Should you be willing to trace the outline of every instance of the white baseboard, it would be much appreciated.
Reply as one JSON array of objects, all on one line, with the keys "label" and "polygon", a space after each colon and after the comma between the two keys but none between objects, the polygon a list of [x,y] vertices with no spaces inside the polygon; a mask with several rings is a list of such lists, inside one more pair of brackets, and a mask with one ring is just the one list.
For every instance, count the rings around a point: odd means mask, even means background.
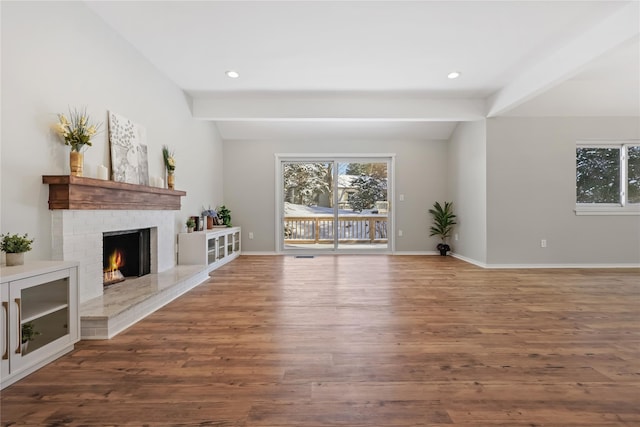
[{"label": "white baseboard", "polygon": [[483,262],[478,261],[458,254],[452,253],[451,256],[453,256],[453,257],[482,268],[488,268],[487,264]]},{"label": "white baseboard", "polygon": [[485,267],[491,269],[619,269],[632,268],[630,269],[640,268],[640,264],[490,264]]},{"label": "white baseboard", "polygon": [[285,255],[274,251],[248,251],[242,250],[241,255],[263,256],[270,256]]},{"label": "white baseboard", "polygon": [[[554,269],[582,269],[609,268],[613,269],[628,268],[640,268],[640,263],[626,263],[604,264],[600,263],[596,264],[504,264],[489,264],[451,252],[448,255],[463,261],[486,269]],[[438,251],[397,251],[390,254],[396,256],[440,256]],[[270,256],[288,256],[296,254],[284,253],[280,253],[273,251],[255,251],[251,252],[243,251],[241,255]],[[320,255],[343,255],[345,254],[324,253]]]},{"label": "white baseboard", "polygon": [[486,269],[585,269],[608,268],[614,269],[627,268],[640,268],[640,264],[635,264],[631,263],[625,264],[618,263],[608,264],[597,263],[597,264],[590,263],[580,264],[489,264],[481,262],[456,254],[451,255],[461,260]]}]

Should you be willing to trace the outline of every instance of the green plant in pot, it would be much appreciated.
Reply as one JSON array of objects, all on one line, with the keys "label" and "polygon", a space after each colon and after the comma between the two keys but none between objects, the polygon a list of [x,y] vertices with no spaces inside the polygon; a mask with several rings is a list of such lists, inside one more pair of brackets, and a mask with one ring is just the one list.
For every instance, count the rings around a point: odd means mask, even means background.
[{"label": "green plant in pot", "polygon": [[451,250],[450,246],[447,243],[447,239],[449,238],[454,226],[457,222],[455,220],[456,216],[453,212],[453,202],[445,202],[442,206],[439,202],[435,202],[433,206],[429,211],[433,218],[433,224],[430,228],[430,236],[439,236],[442,242],[437,245],[438,250],[442,256],[446,256],[447,252]]},{"label": "green plant in pot", "polygon": [[33,322],[27,322],[22,324],[21,331],[22,355],[26,352],[29,342],[34,340],[36,336],[40,335],[40,332],[36,331],[35,327]]},{"label": "green plant in pot", "polygon": [[193,232],[194,229],[196,224],[194,219],[190,217],[190,218],[187,219],[186,224],[188,231],[189,232]]},{"label": "green plant in pot", "polygon": [[222,224],[228,227],[232,227],[231,220],[231,212],[224,204],[217,209],[218,217],[222,222]]},{"label": "green plant in pot", "polygon": [[34,239],[29,239],[27,234],[22,235],[5,233],[5,234],[1,235],[0,246],[0,250],[6,253],[6,266],[24,265],[24,253],[32,250],[31,245],[34,241]]}]

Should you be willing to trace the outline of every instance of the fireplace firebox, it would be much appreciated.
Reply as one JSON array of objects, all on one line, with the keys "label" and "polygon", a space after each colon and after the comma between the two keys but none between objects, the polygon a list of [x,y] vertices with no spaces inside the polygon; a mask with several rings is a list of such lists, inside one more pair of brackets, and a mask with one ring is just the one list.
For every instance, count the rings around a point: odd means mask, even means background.
[{"label": "fireplace firebox", "polygon": [[125,280],[128,277],[139,277],[150,273],[151,264],[150,260],[151,256],[150,251],[150,228],[145,229],[127,230],[103,233],[103,284],[105,287]]}]

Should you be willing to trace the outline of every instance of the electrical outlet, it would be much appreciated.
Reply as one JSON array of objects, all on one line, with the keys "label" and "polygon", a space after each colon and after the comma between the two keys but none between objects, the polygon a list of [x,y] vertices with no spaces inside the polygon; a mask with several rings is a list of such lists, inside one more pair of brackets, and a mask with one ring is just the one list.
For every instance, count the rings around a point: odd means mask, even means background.
[{"label": "electrical outlet", "polygon": [[542,248],[546,248],[547,246],[547,241],[546,239],[542,239],[540,242],[541,249]]},{"label": "electrical outlet", "polygon": [[403,230],[398,230],[398,236],[401,237],[403,236]]},{"label": "electrical outlet", "polygon": [[253,232],[249,232],[248,234],[248,238],[251,240],[254,239],[254,234]]},{"label": "electrical outlet", "polygon": [[400,194],[399,197],[399,201],[404,201],[404,194]]},{"label": "electrical outlet", "polygon": [[458,233],[455,233],[454,238],[455,241],[458,241],[459,240],[459,236]]}]

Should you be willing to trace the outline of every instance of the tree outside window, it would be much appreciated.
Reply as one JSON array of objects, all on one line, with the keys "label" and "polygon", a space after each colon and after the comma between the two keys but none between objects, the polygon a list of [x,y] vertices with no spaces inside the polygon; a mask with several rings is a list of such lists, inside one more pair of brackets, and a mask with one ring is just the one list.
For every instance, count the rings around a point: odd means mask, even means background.
[{"label": "tree outside window", "polygon": [[620,148],[594,148],[590,147],[584,148],[577,148],[576,178],[577,182],[577,203],[620,203]]},{"label": "tree outside window", "polygon": [[640,203],[640,145],[620,144],[611,144],[602,146],[580,145],[576,148],[576,204],[592,204],[624,206],[628,204]]},{"label": "tree outside window", "polygon": [[640,203],[640,146],[630,146],[627,150],[628,185],[628,203]]}]

